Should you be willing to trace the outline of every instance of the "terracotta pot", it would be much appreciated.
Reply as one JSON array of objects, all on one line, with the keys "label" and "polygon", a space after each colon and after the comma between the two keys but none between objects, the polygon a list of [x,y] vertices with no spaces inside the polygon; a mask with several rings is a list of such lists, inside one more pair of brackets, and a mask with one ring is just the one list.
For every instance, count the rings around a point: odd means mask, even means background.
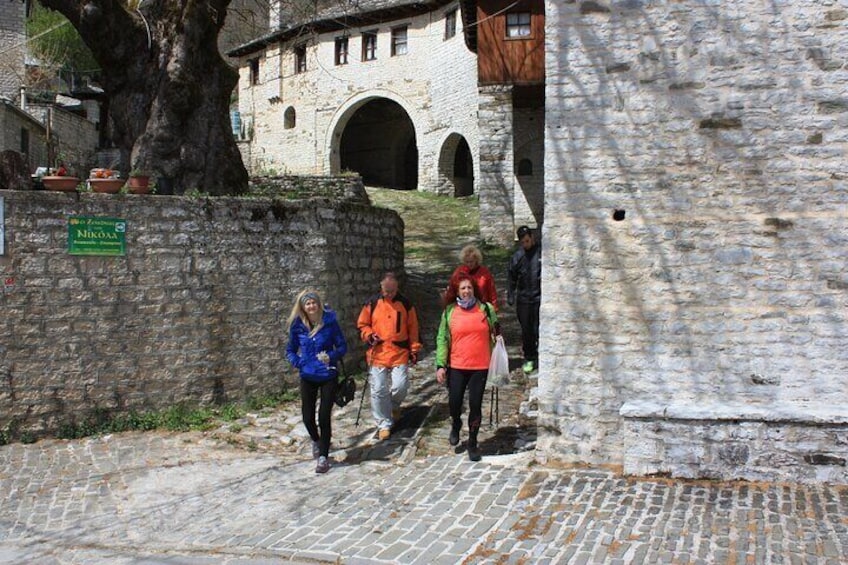
[{"label": "terracotta pot", "polygon": [[80,181],[79,177],[59,176],[44,176],[41,178],[44,189],[51,190],[69,192],[75,192]]},{"label": "terracotta pot", "polygon": [[118,193],[124,184],[124,180],[118,179],[112,179],[92,178],[88,180],[93,192],[104,193]]},{"label": "terracotta pot", "polygon": [[129,192],[136,194],[146,194],[150,191],[149,184],[149,176],[130,176],[126,182]]}]

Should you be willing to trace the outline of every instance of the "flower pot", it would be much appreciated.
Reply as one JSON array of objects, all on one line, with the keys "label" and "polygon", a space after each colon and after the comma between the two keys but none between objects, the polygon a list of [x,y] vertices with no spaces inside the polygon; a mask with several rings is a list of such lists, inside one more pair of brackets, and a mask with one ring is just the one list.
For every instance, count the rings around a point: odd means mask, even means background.
[{"label": "flower pot", "polygon": [[88,180],[93,192],[104,193],[118,193],[124,184],[124,181],[120,179],[106,178],[92,178]]},{"label": "flower pot", "polygon": [[146,194],[150,191],[149,182],[149,176],[130,176],[126,182],[129,192],[136,194]]},{"label": "flower pot", "polygon": [[45,189],[50,190],[69,192],[75,192],[80,181],[79,177],[61,176],[43,176],[41,180]]}]

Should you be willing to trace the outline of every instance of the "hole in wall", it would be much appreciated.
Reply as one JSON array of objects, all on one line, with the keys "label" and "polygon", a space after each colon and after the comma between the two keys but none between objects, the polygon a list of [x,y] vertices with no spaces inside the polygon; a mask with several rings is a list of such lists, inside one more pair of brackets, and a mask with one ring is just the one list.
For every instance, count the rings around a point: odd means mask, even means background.
[{"label": "hole in wall", "polygon": [[625,219],[625,217],[626,211],[622,209],[614,209],[612,217],[614,221],[621,221]]}]

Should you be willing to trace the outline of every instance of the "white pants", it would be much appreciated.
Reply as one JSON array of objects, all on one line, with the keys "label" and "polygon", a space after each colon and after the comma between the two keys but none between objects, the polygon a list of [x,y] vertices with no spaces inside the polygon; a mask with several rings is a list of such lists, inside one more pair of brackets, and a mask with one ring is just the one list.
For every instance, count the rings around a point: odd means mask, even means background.
[{"label": "white pants", "polygon": [[398,409],[405,398],[409,389],[408,366],[404,364],[393,368],[372,366],[370,370],[371,406],[373,416],[377,425],[378,429],[389,429],[393,426],[392,409]]}]

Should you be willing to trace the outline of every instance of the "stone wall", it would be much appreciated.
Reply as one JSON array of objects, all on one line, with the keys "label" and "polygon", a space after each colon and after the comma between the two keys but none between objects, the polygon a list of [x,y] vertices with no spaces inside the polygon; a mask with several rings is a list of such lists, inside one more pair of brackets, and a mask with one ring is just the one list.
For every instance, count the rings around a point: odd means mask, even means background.
[{"label": "stone wall", "polygon": [[[229,401],[278,390],[297,379],[284,358],[287,318],[295,295],[306,286],[315,286],[336,310],[353,352],[350,359],[358,359],[355,320],[362,303],[377,290],[380,271],[403,268],[403,226],[396,213],[362,204],[321,199],[288,201],[253,198],[198,199],[179,197],[0,191],[5,201],[6,245],[0,264],[4,285],[1,295],[0,339],[0,430],[14,424],[41,434],[93,410],[155,410],[181,401],[198,402]],[[71,256],[68,249],[69,216],[119,218],[127,221],[125,257]]]},{"label": "stone wall", "polygon": [[515,186],[513,152],[513,107],[512,86],[481,86],[479,90],[480,158],[479,206],[480,216],[480,235],[486,241],[503,245],[511,243],[515,237],[512,222],[514,215]]},{"label": "stone wall", "polygon": [[546,11],[547,54],[544,260],[540,384],[540,458],[621,466],[629,472],[697,476],[847,481],[848,431],[844,417],[848,399],[848,179],[848,10],[835,3],[743,1],[708,3],[686,0],[679,2],[547,2]]},{"label": "stone wall", "polygon": [[[47,164],[47,148],[45,127],[32,116],[8,102],[0,101],[0,137],[3,149],[10,149],[21,152],[25,145],[28,145],[29,151],[25,153],[30,172],[34,172],[36,167]],[[28,138],[28,143],[22,138],[25,134]],[[24,129],[27,133],[23,134]]]},{"label": "stone wall", "polygon": [[0,52],[2,56],[0,60],[0,96],[16,102],[19,98],[19,89],[25,75],[26,36],[25,29],[25,3],[20,0],[11,0],[3,3],[3,8],[0,12]]},{"label": "stone wall", "polygon": [[[45,104],[29,103],[28,112],[34,116],[44,124],[50,122],[51,134],[50,142],[54,156],[57,160],[61,159],[71,173],[82,178],[88,178],[89,170],[95,163],[95,154],[98,143],[98,133],[96,124],[77,114],[62,109],[52,104]],[[46,160],[35,165],[47,165]],[[48,165],[53,166],[53,162]]]},{"label": "stone wall", "polygon": [[[239,110],[243,120],[253,124],[249,151],[241,149],[250,174],[340,174],[339,144],[347,121],[364,104],[373,100],[389,100],[401,106],[414,126],[418,153],[418,184],[423,191],[453,193],[444,183],[445,172],[453,167],[453,155],[448,162],[438,162],[442,147],[452,136],[461,135],[470,146],[476,172],[478,168],[476,57],[465,45],[461,31],[448,40],[444,39],[444,13],[459,6],[455,2],[426,14],[342,31],[302,36],[291,42],[274,43],[263,51],[242,57],[239,86]],[[401,56],[390,56],[391,29],[396,26],[408,26],[408,52]],[[373,30],[377,31],[377,60],[361,61],[361,33]],[[335,66],[335,38],[342,35],[349,36],[349,63]],[[306,72],[295,73],[293,47],[306,42]],[[259,84],[251,85],[248,60],[260,56]],[[286,127],[286,110],[294,113],[294,127]]]}]

